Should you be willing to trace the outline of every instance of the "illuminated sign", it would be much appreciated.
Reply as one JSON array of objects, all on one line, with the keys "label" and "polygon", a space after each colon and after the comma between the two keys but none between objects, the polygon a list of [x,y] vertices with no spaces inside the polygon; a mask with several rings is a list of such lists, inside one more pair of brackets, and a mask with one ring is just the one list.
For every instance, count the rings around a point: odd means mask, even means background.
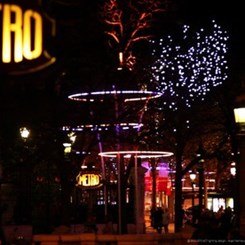
[{"label": "illuminated sign", "polygon": [[83,188],[96,188],[101,186],[101,175],[93,173],[79,173],[79,174],[76,178],[77,183],[76,186]]},{"label": "illuminated sign", "polygon": [[0,23],[2,26],[0,35],[1,41],[1,48],[0,53],[1,61],[0,66],[1,72],[4,72],[12,74],[16,74],[27,73],[41,69],[55,62],[55,58],[51,56],[45,48],[45,41],[46,35],[54,36],[55,34],[54,22],[43,15],[43,13],[33,6],[31,8],[27,6],[20,6],[19,3],[0,3]]}]

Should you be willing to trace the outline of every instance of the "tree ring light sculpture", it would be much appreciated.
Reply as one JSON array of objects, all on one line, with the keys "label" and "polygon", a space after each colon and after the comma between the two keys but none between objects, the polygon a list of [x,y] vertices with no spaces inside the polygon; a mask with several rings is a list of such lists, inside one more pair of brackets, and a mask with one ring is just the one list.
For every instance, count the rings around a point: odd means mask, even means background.
[{"label": "tree ring light sculpture", "polygon": [[136,158],[146,159],[147,158],[158,158],[174,156],[172,152],[164,151],[140,151],[134,150],[136,151],[114,151],[102,152],[98,154],[103,157],[117,158],[118,156],[122,156],[125,158],[129,158],[132,156],[130,155],[135,155]]},{"label": "tree ring light sculpture", "polygon": [[155,99],[161,96],[163,94],[160,92],[149,91],[143,90],[114,90],[108,91],[110,90],[106,91],[101,91],[87,92],[72,94],[68,96],[69,99],[77,101],[86,102],[102,102],[104,101],[106,96],[115,96],[120,95],[120,98],[123,98],[124,102],[135,101],[140,101],[144,100]]}]

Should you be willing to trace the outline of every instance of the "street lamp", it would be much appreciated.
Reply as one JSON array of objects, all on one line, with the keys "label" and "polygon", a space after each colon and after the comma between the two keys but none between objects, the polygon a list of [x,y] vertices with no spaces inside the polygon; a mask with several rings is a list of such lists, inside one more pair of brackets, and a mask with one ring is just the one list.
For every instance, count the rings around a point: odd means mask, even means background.
[{"label": "street lamp", "polygon": [[233,162],[232,161],[230,169],[230,173],[232,176],[233,177],[237,176],[236,175],[236,164],[237,163]]},{"label": "street lamp", "polygon": [[194,207],[194,190],[195,186],[196,174],[197,173],[194,172],[190,173],[190,177],[192,188],[192,210]]},{"label": "street lamp", "polygon": [[238,217],[238,221],[240,228],[240,232],[243,237],[245,234],[245,200],[243,196],[245,186],[244,181],[242,178],[244,178],[245,174],[245,168],[243,162],[244,164],[245,158],[245,106],[245,97],[242,93],[242,95],[237,97],[236,102],[237,106],[234,110],[234,116],[237,127],[236,135],[237,139],[237,149],[236,149],[237,165],[235,166],[236,172],[235,185],[236,183],[235,194],[236,200],[234,200],[234,209]]},{"label": "street lamp", "polygon": [[25,140],[30,136],[30,130],[29,129],[25,127],[22,127],[19,129],[21,137]]},{"label": "street lamp", "polygon": [[73,132],[71,133],[70,133],[67,135],[69,139],[68,141],[70,142],[64,142],[63,144],[65,157],[66,156],[67,158],[72,151],[72,145],[76,140],[76,136]]},{"label": "street lamp", "polygon": [[18,186],[18,195],[16,201],[16,209],[18,214],[15,221],[21,224],[26,221],[26,220],[28,216],[28,208],[27,208],[30,203],[30,199],[29,199],[31,191],[30,186],[30,180],[31,174],[29,170],[29,156],[30,150],[28,146],[27,141],[30,135],[30,131],[29,129],[25,127],[20,127],[19,130],[20,135],[23,141],[23,146],[19,163],[18,170],[18,178],[17,182]]},{"label": "street lamp", "polygon": [[245,133],[245,107],[241,107],[237,108],[234,108],[234,113],[235,121],[239,127],[239,133],[243,133],[241,132]]},{"label": "street lamp", "polygon": [[191,172],[190,174],[190,178],[192,187],[192,224],[194,221],[194,213],[195,199],[194,199],[195,197],[194,192],[195,186],[196,174],[195,172]]},{"label": "street lamp", "polygon": [[199,203],[198,214],[200,217],[203,207],[203,197],[204,181],[204,168],[203,163],[204,165],[204,161],[203,154],[204,156],[204,151],[201,145],[200,145],[198,150],[197,153],[198,163],[197,168],[199,179]]},{"label": "street lamp", "polygon": [[232,162],[230,166],[230,176],[231,174],[230,181],[230,188],[229,192],[231,193],[231,198],[232,196],[231,202],[232,202],[230,206],[232,206],[233,209],[236,213],[237,209],[237,189],[238,185],[237,187],[236,174],[236,163],[234,162]]}]

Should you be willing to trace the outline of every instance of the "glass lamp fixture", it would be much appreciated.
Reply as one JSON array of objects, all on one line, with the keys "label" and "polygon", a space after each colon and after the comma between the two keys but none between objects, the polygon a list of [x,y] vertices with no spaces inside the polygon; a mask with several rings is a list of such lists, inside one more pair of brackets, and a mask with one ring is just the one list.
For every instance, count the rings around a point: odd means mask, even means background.
[{"label": "glass lamp fixture", "polygon": [[245,107],[242,107],[238,108],[234,108],[234,110],[235,122],[240,124],[244,124],[245,122]]},{"label": "glass lamp fixture", "polygon": [[237,175],[236,174],[236,166],[235,162],[232,162],[231,165],[230,170],[230,174],[233,176]]},{"label": "glass lamp fixture", "polygon": [[64,149],[64,153],[67,154],[71,153],[71,145],[73,144],[69,143],[63,143]]},{"label": "glass lamp fixture", "polygon": [[235,100],[235,105],[233,110],[235,122],[237,124],[239,133],[245,133],[245,96],[244,92],[245,84],[242,84],[241,92],[242,93],[238,95]]},{"label": "glass lamp fixture", "polygon": [[239,133],[245,133],[245,107],[242,107],[238,108],[234,108],[234,113],[235,121],[239,128]]},{"label": "glass lamp fixture", "polygon": [[70,132],[68,135],[69,138],[72,143],[74,143],[76,140],[76,134],[74,132]]},{"label": "glass lamp fixture", "polygon": [[196,173],[195,172],[191,172],[189,176],[190,176],[190,179],[193,184],[196,178]]},{"label": "glass lamp fixture", "polygon": [[19,130],[21,137],[25,140],[29,137],[30,133],[30,130],[25,127],[21,127]]}]

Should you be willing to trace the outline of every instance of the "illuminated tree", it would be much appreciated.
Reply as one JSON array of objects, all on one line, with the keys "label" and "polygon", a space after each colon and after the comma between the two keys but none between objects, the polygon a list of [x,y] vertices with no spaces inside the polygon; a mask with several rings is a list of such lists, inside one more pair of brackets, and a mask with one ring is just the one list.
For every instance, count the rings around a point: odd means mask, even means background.
[{"label": "illuminated tree", "polygon": [[164,113],[164,122],[165,126],[162,126],[164,130],[168,129],[171,139],[175,148],[175,166],[176,170],[175,181],[175,231],[178,232],[181,228],[182,224],[178,214],[181,214],[182,204],[182,184],[181,180],[184,172],[182,166],[183,162],[184,150],[187,143],[193,135],[193,123],[195,115],[195,111],[201,104],[196,102],[202,102],[219,86],[227,79],[227,73],[228,67],[226,57],[228,48],[227,47],[228,36],[226,32],[222,30],[213,20],[212,27],[209,31],[201,29],[197,32],[191,31],[190,27],[185,25],[182,30],[181,36],[175,40],[170,36],[156,41],[150,41],[153,45],[153,53],[154,61],[151,67],[152,75],[151,82],[162,94],[162,98],[157,101],[156,107]]},{"label": "illuminated tree", "polygon": [[109,45],[117,50],[119,57],[119,67],[126,67],[130,70],[132,70],[136,62],[136,57],[133,53],[133,49],[134,45],[140,41],[144,40],[148,40],[153,36],[149,33],[149,29],[153,20],[153,14],[159,12],[167,11],[169,8],[169,1],[149,0],[140,0],[136,1],[132,0],[128,1],[112,0],[106,0],[103,8],[102,15],[103,21],[109,29],[105,32],[109,37]]},{"label": "illuminated tree", "polygon": [[188,34],[192,34],[189,26],[183,26],[183,30],[181,42],[180,44],[176,44],[170,35],[166,39],[162,39],[158,42],[152,41],[154,48],[152,55],[157,57],[152,67],[152,82],[154,82],[157,90],[163,92],[164,104],[171,110],[176,111],[181,107],[190,107],[197,99],[204,100],[213,87],[216,87],[222,84],[227,78],[227,69],[228,69],[226,57],[228,36],[226,32],[222,30],[220,26],[213,21],[213,28],[208,33],[203,29],[201,29],[192,36],[188,36]]}]

